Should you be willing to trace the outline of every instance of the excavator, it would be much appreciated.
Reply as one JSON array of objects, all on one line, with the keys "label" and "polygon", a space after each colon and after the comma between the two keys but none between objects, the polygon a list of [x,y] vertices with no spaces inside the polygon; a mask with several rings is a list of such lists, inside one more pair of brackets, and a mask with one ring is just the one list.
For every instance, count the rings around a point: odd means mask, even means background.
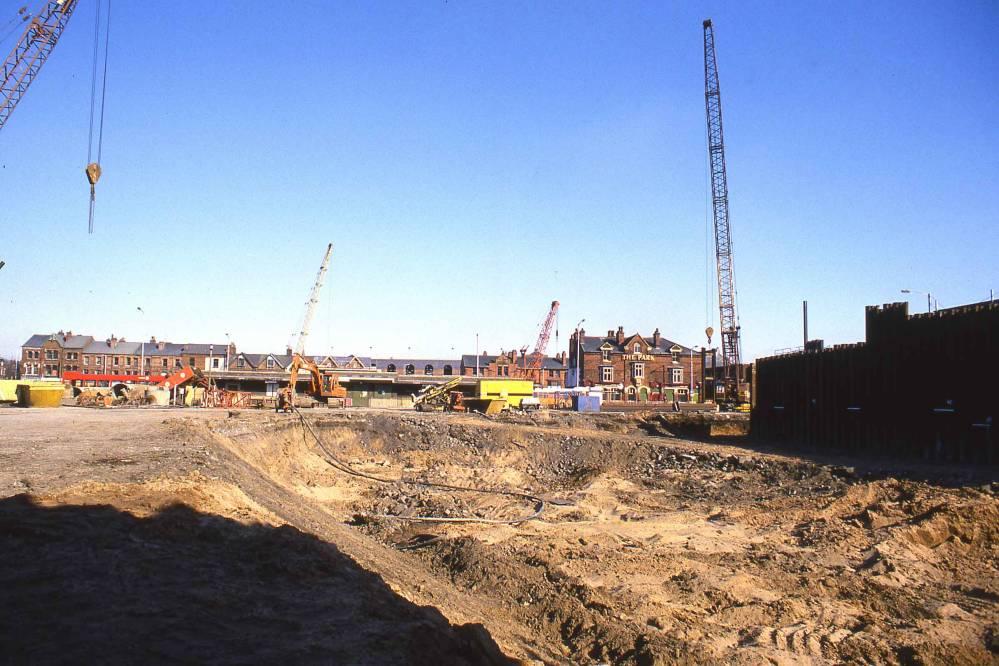
[{"label": "excavator", "polygon": [[314,403],[323,403],[329,406],[342,407],[346,405],[347,389],[340,385],[338,376],[331,373],[325,373],[312,361],[296,352],[289,367],[290,371],[289,385],[280,391],[276,411],[289,412],[295,405],[295,393],[299,373],[304,369],[310,376],[310,387],[308,392]]},{"label": "excavator", "polygon": [[291,412],[296,406],[296,392],[298,375],[304,368],[310,375],[310,385],[309,394],[312,399],[312,404],[325,404],[330,406],[345,407],[347,400],[347,390],[340,384],[337,374],[323,372],[314,362],[305,356],[304,351],[306,341],[332,253],[333,246],[330,242],[327,247],[309,298],[306,304],[304,316],[295,351],[289,368],[290,372],[289,384],[278,393],[276,411]]}]

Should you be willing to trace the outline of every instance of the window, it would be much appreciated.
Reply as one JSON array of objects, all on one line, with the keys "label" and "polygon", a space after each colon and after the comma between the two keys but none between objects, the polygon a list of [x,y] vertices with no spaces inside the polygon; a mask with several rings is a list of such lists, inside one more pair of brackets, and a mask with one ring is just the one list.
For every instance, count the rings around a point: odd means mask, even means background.
[{"label": "window", "polygon": [[434,370],[433,365],[429,364],[426,364],[424,370],[424,374],[427,375],[433,375]]},{"label": "window", "polygon": [[407,375],[411,375],[415,374],[415,366],[412,364],[407,364],[405,367],[405,374]]},{"label": "window", "polygon": [[46,360],[58,360],[58,350],[45,350],[45,356]]},{"label": "window", "polygon": [[610,350],[606,349],[602,350],[602,360],[606,362],[606,361],[610,361]]},{"label": "window", "polygon": [[181,368],[182,366],[182,359],[179,357],[175,359],[175,368]]},{"label": "window", "polygon": [[197,366],[196,365],[196,360],[194,357],[190,357],[189,361],[190,361],[189,365],[193,367]]},{"label": "window", "polygon": [[671,383],[676,384],[683,384],[683,368],[670,368],[670,375]]},{"label": "window", "polygon": [[602,382],[607,383],[613,382],[613,366],[603,366],[601,369],[601,374]]},{"label": "window", "polygon": [[389,363],[386,368],[386,371],[391,373],[395,373],[396,372],[396,368],[395,364]]},{"label": "window", "polygon": [[89,356],[85,355],[83,357],[83,365],[85,366],[89,365]]},{"label": "window", "polygon": [[212,361],[212,367],[215,369],[219,368],[219,363],[220,359],[218,358],[213,358]]},{"label": "window", "polygon": [[161,366],[164,368],[168,367],[168,360],[167,358],[163,358],[161,362]]},{"label": "window", "polygon": [[130,357],[128,357],[124,360],[126,361],[125,363],[126,367],[131,367],[132,365],[132,358]]},{"label": "window", "polygon": [[120,357],[115,356],[114,358],[113,356],[113,366],[117,367],[118,365],[119,367]]},{"label": "window", "polygon": [[633,353],[637,354],[641,353],[641,347],[640,343],[636,342],[633,347]]},{"label": "window", "polygon": [[245,368],[245,359],[241,357],[237,359],[237,368],[241,369]]},{"label": "window", "polygon": [[273,369],[275,366],[275,362],[273,358],[268,358],[266,362],[266,365],[267,369]]},{"label": "window", "polygon": [[451,365],[447,364],[444,367],[443,371],[445,375],[452,375],[453,373],[453,368]]},{"label": "window", "polygon": [[632,366],[632,378],[639,379],[644,378],[644,363],[633,363]]}]

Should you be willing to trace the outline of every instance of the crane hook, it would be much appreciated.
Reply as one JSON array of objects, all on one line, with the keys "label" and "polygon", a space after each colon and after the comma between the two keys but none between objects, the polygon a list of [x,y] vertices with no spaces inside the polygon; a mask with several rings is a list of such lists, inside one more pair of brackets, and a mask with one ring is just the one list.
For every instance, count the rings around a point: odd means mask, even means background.
[{"label": "crane hook", "polygon": [[90,197],[88,227],[88,233],[93,233],[93,224],[95,200],[95,186],[102,174],[101,166],[96,162],[92,162],[86,166],[85,172],[90,186]]}]

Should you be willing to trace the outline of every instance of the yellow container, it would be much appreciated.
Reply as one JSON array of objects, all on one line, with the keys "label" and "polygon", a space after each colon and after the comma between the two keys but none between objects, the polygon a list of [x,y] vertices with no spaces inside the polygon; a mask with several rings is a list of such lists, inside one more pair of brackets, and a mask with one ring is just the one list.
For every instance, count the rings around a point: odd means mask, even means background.
[{"label": "yellow container", "polygon": [[60,407],[65,390],[61,383],[52,385],[42,385],[34,383],[32,384],[22,384],[17,387],[18,397],[18,404],[23,407],[28,406],[45,408]]},{"label": "yellow container", "polygon": [[17,387],[20,382],[17,380],[0,380],[0,402],[17,402]]},{"label": "yellow container", "polygon": [[478,387],[478,398],[503,398],[511,408],[519,409],[523,399],[534,395],[534,384],[531,380],[508,379],[480,379]]}]

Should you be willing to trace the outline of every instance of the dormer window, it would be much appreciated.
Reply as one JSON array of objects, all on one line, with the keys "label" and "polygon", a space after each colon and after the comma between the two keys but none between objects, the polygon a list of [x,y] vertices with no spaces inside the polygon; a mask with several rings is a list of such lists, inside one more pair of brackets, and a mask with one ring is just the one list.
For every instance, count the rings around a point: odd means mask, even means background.
[{"label": "dormer window", "polygon": [[266,361],[266,365],[267,369],[273,369],[275,366],[275,362],[273,358],[268,358]]},{"label": "dormer window", "polygon": [[640,343],[636,342],[633,347],[633,351],[636,355],[637,354],[641,353],[641,347]]},{"label": "dormer window", "polygon": [[602,352],[602,360],[605,361],[610,361],[610,350],[608,349],[603,349]]}]

